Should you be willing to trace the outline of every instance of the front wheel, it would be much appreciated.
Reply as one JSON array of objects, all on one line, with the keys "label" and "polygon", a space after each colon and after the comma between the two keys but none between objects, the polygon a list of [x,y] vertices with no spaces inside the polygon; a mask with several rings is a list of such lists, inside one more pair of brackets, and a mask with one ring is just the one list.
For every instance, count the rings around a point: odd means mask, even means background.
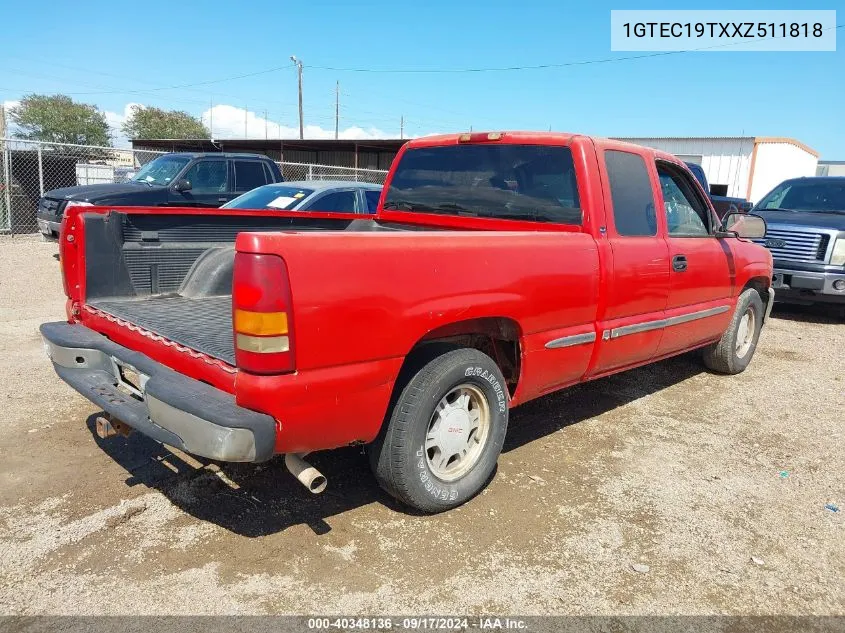
[{"label": "front wheel", "polygon": [[491,477],[503,444],[508,422],[508,401],[505,381],[498,367],[490,357],[478,350],[466,348],[449,351],[435,358],[416,371],[402,390],[389,416],[386,427],[369,449],[372,469],[380,485],[390,494],[415,508],[428,512],[439,512],[461,505],[479,492]]},{"label": "front wheel", "polygon": [[764,306],[761,297],[755,289],[751,288],[746,290],[739,296],[734,314],[730,324],[720,340],[716,343],[704,349],[703,358],[705,365],[713,371],[726,374],[738,374],[745,370],[754,354],[759,338],[762,326],[764,311]]}]

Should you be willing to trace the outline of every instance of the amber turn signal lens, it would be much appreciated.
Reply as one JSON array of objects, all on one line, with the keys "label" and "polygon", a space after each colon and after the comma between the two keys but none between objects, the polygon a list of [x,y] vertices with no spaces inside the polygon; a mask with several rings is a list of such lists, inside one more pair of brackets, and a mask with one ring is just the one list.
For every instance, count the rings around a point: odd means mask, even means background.
[{"label": "amber turn signal lens", "polygon": [[234,315],[234,328],[236,332],[250,335],[263,336],[272,336],[288,334],[288,320],[286,312],[254,312],[240,309],[236,309]]}]

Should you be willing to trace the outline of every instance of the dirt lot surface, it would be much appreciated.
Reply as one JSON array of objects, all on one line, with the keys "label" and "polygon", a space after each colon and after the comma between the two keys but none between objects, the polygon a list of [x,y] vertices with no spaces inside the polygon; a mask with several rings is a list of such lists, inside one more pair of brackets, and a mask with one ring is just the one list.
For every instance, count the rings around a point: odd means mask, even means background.
[{"label": "dirt lot surface", "polygon": [[315,455],[314,462],[329,478],[329,491],[313,498],[275,460],[265,465],[212,466],[173,452],[139,435],[101,442],[92,431],[96,407],[58,380],[44,354],[37,329],[40,322],[63,319],[63,298],[55,245],[26,238],[0,238],[0,610],[7,614],[417,613],[608,614],[845,614],[845,373],[845,323],[834,311],[776,309],[749,370],[735,378],[709,374],[692,354],[568,390],[516,409],[496,477],[485,492],[460,509],[438,516],[417,516],[396,505],[376,487],[359,448]]}]

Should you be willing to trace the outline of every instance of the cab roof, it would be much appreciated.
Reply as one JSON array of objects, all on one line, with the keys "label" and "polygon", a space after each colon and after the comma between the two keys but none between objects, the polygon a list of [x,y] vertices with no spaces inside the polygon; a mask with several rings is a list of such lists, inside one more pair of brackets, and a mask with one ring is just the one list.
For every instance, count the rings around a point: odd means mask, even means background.
[{"label": "cab roof", "polygon": [[163,156],[172,156],[183,157],[191,159],[208,157],[213,158],[239,158],[254,159],[273,160],[264,154],[252,153],[213,152],[170,152],[162,155]]},{"label": "cab roof", "polygon": [[427,136],[415,138],[407,143],[407,148],[444,146],[465,142],[469,144],[486,142],[510,144],[569,145],[575,138],[588,139],[599,142],[606,147],[623,150],[642,152],[644,148],[656,158],[678,163],[679,159],[671,154],[660,150],[620,140],[601,137],[562,132],[514,131],[480,131]]}]

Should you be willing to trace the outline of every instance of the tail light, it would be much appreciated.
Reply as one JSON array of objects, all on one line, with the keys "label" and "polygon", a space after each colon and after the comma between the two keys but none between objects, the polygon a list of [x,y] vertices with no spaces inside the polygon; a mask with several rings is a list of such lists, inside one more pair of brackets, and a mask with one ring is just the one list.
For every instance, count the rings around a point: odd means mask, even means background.
[{"label": "tail light", "polygon": [[80,231],[76,230],[81,224],[78,214],[64,215],[60,223],[59,240],[59,258],[61,263],[63,287],[65,294],[70,300],[80,300],[80,274],[78,268],[78,259],[77,255]]},{"label": "tail light", "polygon": [[284,260],[276,255],[244,253],[236,253],[234,268],[233,291],[233,322],[236,364],[240,369],[257,374],[271,374],[288,373],[295,370],[294,337],[291,295],[288,273]]}]

